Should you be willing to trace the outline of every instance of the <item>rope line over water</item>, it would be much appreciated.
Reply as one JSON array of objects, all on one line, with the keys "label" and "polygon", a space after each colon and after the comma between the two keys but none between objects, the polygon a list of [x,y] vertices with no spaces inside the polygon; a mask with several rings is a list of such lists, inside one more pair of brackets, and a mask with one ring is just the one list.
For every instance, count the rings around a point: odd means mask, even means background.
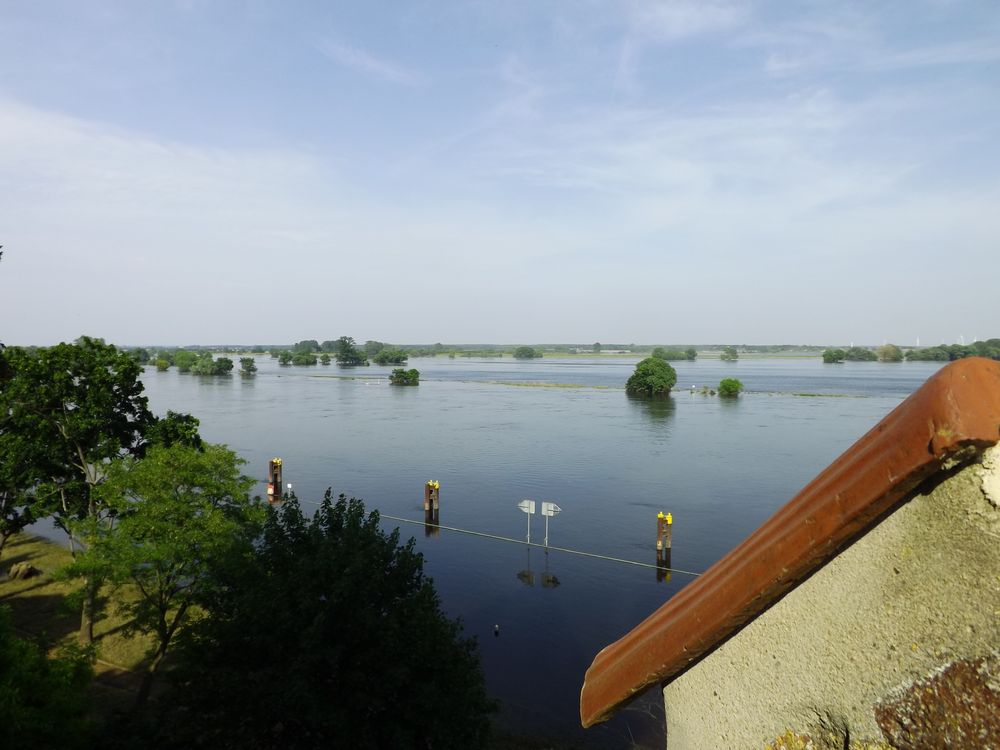
[{"label": "rope line over water", "polygon": [[700,573],[674,568],[657,566],[657,565],[594,553],[549,545],[528,542],[524,540],[506,537],[493,534],[430,523],[401,517],[392,516],[379,511],[380,518],[388,519],[432,528],[441,529],[474,536],[561,552],[598,559],[648,568],[662,570],[697,577]]}]

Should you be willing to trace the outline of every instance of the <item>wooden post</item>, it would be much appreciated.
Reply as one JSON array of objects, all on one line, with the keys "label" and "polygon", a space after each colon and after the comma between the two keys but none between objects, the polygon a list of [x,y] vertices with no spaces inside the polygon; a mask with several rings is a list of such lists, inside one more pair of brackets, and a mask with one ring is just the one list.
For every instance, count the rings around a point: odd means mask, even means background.
[{"label": "wooden post", "polygon": [[656,553],[656,574],[657,582],[670,582],[672,573],[670,569],[672,551],[668,548],[662,550],[658,549]]},{"label": "wooden post", "polygon": [[657,527],[656,550],[669,550],[672,546],[672,514],[659,512],[657,515]]},{"label": "wooden post", "polygon": [[281,501],[283,492],[282,487],[282,459],[277,457],[269,461],[268,470],[267,494],[269,503],[273,504]]},{"label": "wooden post", "polygon": [[429,480],[424,487],[425,535],[429,537],[439,535],[439,499],[440,483],[435,480]]}]

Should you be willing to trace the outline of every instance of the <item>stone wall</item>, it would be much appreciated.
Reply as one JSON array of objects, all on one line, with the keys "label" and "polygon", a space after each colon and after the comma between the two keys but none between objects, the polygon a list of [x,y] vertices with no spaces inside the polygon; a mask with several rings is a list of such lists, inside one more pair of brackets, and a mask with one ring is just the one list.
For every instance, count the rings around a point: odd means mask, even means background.
[{"label": "stone wall", "polygon": [[[844,740],[891,740],[900,747],[962,747],[961,741],[905,735],[920,731],[922,719],[905,711],[934,714],[935,690],[972,712],[1000,707],[1000,678],[994,673],[1000,641],[1000,445],[910,499],[860,539],[721,646],[664,688],[668,749],[760,748],[789,729],[802,733],[832,733]],[[990,718],[968,719],[966,731],[1000,732],[999,709]],[[940,688],[949,675],[968,676],[970,669],[981,678],[977,687]],[[985,736],[965,747],[1000,747]],[[922,709],[912,698],[918,693],[931,697]],[[961,695],[978,689],[982,695]]]}]

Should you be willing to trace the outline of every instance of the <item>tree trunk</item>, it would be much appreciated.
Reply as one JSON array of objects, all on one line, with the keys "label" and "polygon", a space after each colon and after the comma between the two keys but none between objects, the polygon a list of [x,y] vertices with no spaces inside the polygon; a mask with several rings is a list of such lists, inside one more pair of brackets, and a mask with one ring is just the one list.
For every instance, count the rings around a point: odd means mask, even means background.
[{"label": "tree trunk", "polygon": [[137,712],[141,710],[146,703],[149,697],[156,673],[166,653],[167,644],[161,643],[156,652],[144,675],[133,705],[133,712]]},{"label": "tree trunk", "polygon": [[89,576],[85,579],[80,630],[77,638],[81,644],[90,645],[94,639],[94,624],[97,594],[99,587],[99,583],[93,576]]}]

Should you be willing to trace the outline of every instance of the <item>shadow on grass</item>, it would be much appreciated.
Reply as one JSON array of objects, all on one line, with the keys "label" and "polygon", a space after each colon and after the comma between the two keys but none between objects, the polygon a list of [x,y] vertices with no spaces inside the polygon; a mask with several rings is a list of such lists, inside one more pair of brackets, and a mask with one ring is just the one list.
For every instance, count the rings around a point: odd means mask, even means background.
[{"label": "shadow on grass", "polygon": [[[20,631],[28,633],[50,645],[61,641],[68,636],[77,632],[79,625],[79,614],[75,618],[67,611],[65,594],[41,594],[24,596],[24,591],[20,591],[15,594],[4,598],[3,605],[10,610],[12,623]],[[43,587],[45,583],[40,583],[31,588]]]}]

